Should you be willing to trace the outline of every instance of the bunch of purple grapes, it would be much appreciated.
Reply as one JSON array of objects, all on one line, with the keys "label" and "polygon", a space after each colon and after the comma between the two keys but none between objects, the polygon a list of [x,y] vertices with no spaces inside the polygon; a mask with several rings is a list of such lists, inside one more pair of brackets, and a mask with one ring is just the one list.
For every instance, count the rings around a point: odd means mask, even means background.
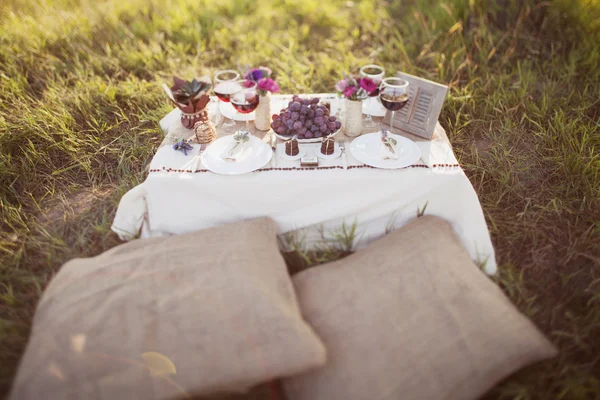
[{"label": "bunch of purple grapes", "polygon": [[305,99],[301,99],[298,95],[294,95],[292,101],[288,102],[288,107],[283,109],[278,116],[276,113],[272,118],[271,128],[278,134],[289,136],[297,135],[298,139],[306,139],[319,138],[330,134],[340,129],[342,123],[334,116],[330,116],[330,111],[325,105],[319,104],[319,98]]}]

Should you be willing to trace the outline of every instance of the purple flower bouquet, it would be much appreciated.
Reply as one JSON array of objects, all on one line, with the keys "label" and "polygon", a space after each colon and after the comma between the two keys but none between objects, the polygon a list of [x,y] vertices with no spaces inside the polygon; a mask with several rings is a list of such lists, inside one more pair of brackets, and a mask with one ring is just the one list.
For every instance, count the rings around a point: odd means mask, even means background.
[{"label": "purple flower bouquet", "polygon": [[258,92],[260,96],[265,96],[268,92],[273,93],[279,93],[280,88],[276,81],[271,78],[272,71],[269,67],[261,67],[249,69],[244,76],[244,77],[248,83],[255,82],[257,85]]}]

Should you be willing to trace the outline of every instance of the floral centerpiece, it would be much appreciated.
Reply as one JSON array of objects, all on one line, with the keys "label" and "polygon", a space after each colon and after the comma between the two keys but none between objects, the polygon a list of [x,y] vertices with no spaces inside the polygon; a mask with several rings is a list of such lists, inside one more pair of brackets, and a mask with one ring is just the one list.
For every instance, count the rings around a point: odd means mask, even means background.
[{"label": "floral centerpiece", "polygon": [[269,93],[279,93],[280,88],[276,81],[271,78],[272,71],[269,67],[261,67],[249,69],[243,77],[248,81],[255,82],[257,85],[258,92],[260,96],[265,96]]},{"label": "floral centerpiece", "polygon": [[276,81],[271,78],[272,70],[267,67],[261,66],[257,68],[252,68],[247,71],[244,77],[249,84],[253,82],[257,84],[257,90],[260,97],[260,102],[258,107],[255,112],[255,125],[258,130],[268,130],[270,125],[270,93],[279,93],[280,88]]},{"label": "floral centerpiece", "polygon": [[345,127],[346,134],[349,136],[359,136],[362,132],[362,101],[368,98],[370,94],[377,90],[377,84],[371,78],[365,77],[348,76],[344,75],[344,78],[337,83],[335,87],[336,91],[345,99],[346,114]]},{"label": "floral centerpiece", "polygon": [[349,77],[344,76],[344,78],[336,83],[335,90],[345,98],[352,101],[362,101],[368,98],[370,94],[377,90],[377,85],[371,78],[365,77],[355,77],[351,76]]}]

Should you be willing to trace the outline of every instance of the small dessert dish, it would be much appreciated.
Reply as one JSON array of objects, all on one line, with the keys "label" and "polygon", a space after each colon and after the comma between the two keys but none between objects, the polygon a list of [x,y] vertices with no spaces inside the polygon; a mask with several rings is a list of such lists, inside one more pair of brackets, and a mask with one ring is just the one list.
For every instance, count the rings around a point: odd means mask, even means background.
[{"label": "small dessert dish", "polygon": [[342,154],[339,146],[337,146],[335,142],[334,136],[335,135],[331,134],[323,138],[320,149],[316,153],[319,158],[326,159],[333,159],[338,157]]},{"label": "small dessert dish", "polygon": [[287,156],[293,157],[298,155],[300,150],[299,149],[299,144],[296,136],[293,137],[293,138],[285,142],[285,152]]},{"label": "small dessert dish", "polygon": [[323,138],[320,151],[324,155],[331,155],[334,153],[335,147],[335,140],[332,136],[328,136],[324,138]]},{"label": "small dessert dish", "polygon": [[295,136],[283,143],[283,151],[281,155],[281,158],[289,160],[297,160],[304,156],[305,152],[299,147],[299,143],[296,136]]}]

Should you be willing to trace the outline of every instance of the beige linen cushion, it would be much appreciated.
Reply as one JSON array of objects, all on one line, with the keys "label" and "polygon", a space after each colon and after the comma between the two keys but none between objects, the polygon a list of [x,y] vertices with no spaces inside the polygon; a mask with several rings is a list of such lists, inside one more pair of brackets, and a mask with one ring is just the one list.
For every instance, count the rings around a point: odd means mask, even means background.
[{"label": "beige linen cushion", "polygon": [[475,266],[448,224],[436,217],[421,217],[407,226],[380,239],[367,248],[341,260],[301,272],[293,278],[303,314],[324,342],[328,352],[328,360],[325,366],[285,380],[284,385],[289,400],[382,400],[475,399],[512,372],[530,363],[554,356],[557,351],[525,317],[520,314],[496,285]]},{"label": "beige linen cushion", "polygon": [[185,235],[136,241],[120,246],[94,258],[73,260],[63,266],[43,295],[34,318],[31,337],[13,388],[12,399],[143,399],[184,398],[186,394],[193,395],[247,388],[275,377],[292,375],[323,364],[325,360],[325,350],[322,343],[302,318],[285,264],[278,250],[275,225],[271,219],[261,218]]}]

